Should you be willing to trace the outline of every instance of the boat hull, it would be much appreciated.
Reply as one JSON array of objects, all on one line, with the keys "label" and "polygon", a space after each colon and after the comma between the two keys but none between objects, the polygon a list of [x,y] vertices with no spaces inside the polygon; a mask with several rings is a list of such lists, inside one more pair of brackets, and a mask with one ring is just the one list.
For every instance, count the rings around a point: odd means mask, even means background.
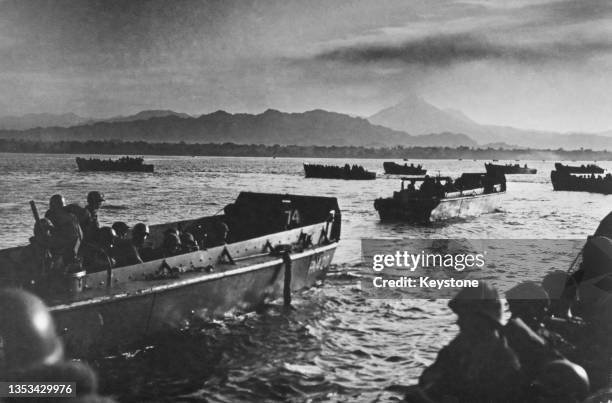
[{"label": "boat hull", "polygon": [[571,175],[567,172],[551,171],[551,182],[555,191],[574,191],[607,194],[612,194],[612,180],[605,179],[582,178]]},{"label": "boat hull", "polygon": [[[62,304],[50,307],[70,357],[85,357],[106,355],[129,350],[143,345],[157,336],[174,332],[188,327],[195,322],[234,313],[249,312],[261,304],[283,297],[286,268],[282,258],[275,257],[254,265],[232,269],[216,274],[207,274],[162,286],[148,292],[143,292],[90,300],[85,303]],[[313,285],[324,277],[334,255],[336,244],[331,244],[295,254],[291,260],[291,291],[296,291]]]},{"label": "boat hull", "polygon": [[385,174],[400,175],[425,175],[427,171],[417,166],[402,165],[392,162],[384,162],[383,166]]},{"label": "boat hull", "polygon": [[[75,272],[66,268],[58,270],[48,265],[36,244],[0,250],[0,281],[3,285],[27,288],[42,298],[50,308],[71,357],[90,357],[129,351],[144,345],[161,333],[185,328],[195,321],[253,310],[256,306],[281,297],[288,303],[293,291],[311,286],[321,279],[330,265],[340,237],[341,215],[336,199],[328,197],[241,192],[235,201],[224,208],[225,214],[152,225],[142,251],[150,250],[144,262],[127,266],[111,267],[102,261],[82,267]],[[190,233],[199,243],[201,249],[171,253],[162,248],[166,232],[171,228]]]},{"label": "boat hull", "polygon": [[487,173],[492,174],[498,173],[502,173],[506,175],[519,174],[537,174],[537,169],[521,167],[519,166],[505,165],[485,164],[485,166]]},{"label": "boat hull", "polygon": [[335,179],[350,180],[372,180],[376,179],[376,173],[368,171],[364,169],[347,169],[344,167],[315,165],[311,164],[304,164],[305,178]]},{"label": "boat hull", "polygon": [[470,196],[463,196],[439,199],[434,197],[430,198],[419,198],[400,202],[392,198],[382,199],[375,200],[375,207],[379,214],[381,221],[402,221],[418,223],[426,223],[453,218],[475,216],[485,213],[492,212],[499,207],[500,199],[505,192],[490,193]]},{"label": "boat hull", "polygon": [[560,163],[555,163],[555,169],[562,172],[582,174],[604,174],[604,169],[596,165],[592,164],[584,166],[574,166],[564,165]]},{"label": "boat hull", "polygon": [[154,165],[150,164],[121,163],[121,161],[117,161],[93,159],[76,158],[77,167],[80,172],[143,172],[150,173],[154,172]]}]

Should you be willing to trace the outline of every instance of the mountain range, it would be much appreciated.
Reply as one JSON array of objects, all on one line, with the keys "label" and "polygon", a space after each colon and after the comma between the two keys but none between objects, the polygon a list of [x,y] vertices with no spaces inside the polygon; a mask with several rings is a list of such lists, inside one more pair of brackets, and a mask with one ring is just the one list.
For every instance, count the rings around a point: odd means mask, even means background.
[{"label": "mountain range", "polygon": [[[316,145],[327,146],[333,145],[379,147],[394,145],[411,146],[477,146],[466,134],[442,133],[412,136],[407,133],[372,124],[365,119],[338,113],[316,110],[300,113],[286,113],[270,109],[260,114],[231,114],[224,111],[220,111],[195,117],[174,113],[153,116],[146,119],[119,118],[69,127],[60,127],[34,128],[20,131],[12,130],[0,131],[0,138],[10,138],[45,141],[75,140],[79,141],[96,140],[110,140],[201,143],[217,143],[232,142],[240,144]],[[143,112],[139,116],[150,116],[155,114]]]},{"label": "mountain range", "polygon": [[367,119],[372,123],[414,134],[420,134],[440,132],[461,133],[468,136],[480,145],[507,148],[525,147],[538,148],[551,148],[578,149],[582,147],[594,149],[612,149],[612,132],[607,132],[595,134],[585,133],[561,133],[521,129],[505,126],[479,124],[460,111],[449,109],[441,109],[414,95],[409,95],[402,102],[378,112]]},{"label": "mountain range", "polygon": [[586,148],[597,150],[612,149],[612,131],[595,134],[579,133],[569,134],[519,129],[511,127],[479,124],[458,110],[438,108],[419,97],[409,95],[401,103],[382,110],[366,119],[322,110],[314,110],[301,113],[286,113],[271,109],[259,114],[229,113],[222,110],[197,117],[169,110],[146,110],[133,115],[100,119],[84,118],[74,114],[53,115],[49,114],[30,114],[19,117],[12,116],[0,117],[0,138],[11,138],[49,141],[72,140],[82,141],[93,140],[114,140],[164,142],[261,144],[384,147],[400,145],[407,146],[490,147],[511,149],[520,147],[577,149]]}]

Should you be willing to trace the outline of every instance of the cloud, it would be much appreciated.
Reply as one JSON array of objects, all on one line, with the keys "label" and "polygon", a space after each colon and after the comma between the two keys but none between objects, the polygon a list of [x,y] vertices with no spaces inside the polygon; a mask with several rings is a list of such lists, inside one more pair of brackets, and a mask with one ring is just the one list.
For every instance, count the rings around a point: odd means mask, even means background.
[{"label": "cloud", "polygon": [[367,43],[349,45],[321,52],[315,56],[315,60],[341,62],[350,64],[395,63],[439,67],[447,66],[459,63],[494,60],[527,64],[550,62],[582,62],[586,59],[597,56],[608,54],[612,51],[612,41],[606,37],[594,38],[582,38],[578,37],[568,40],[552,42],[506,42],[494,41],[481,34],[466,33],[434,35],[413,39],[399,43],[386,44],[382,43],[378,44]]}]

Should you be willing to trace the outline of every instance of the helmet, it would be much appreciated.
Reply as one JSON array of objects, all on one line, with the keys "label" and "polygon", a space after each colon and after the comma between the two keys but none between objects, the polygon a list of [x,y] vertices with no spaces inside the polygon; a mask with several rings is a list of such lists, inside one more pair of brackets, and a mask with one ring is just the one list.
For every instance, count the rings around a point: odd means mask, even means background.
[{"label": "helmet", "polygon": [[113,223],[112,228],[116,233],[118,237],[119,236],[127,234],[128,230],[129,230],[129,226],[124,222],[118,221],[120,222],[117,222]]},{"label": "helmet", "polygon": [[532,385],[537,387],[542,395],[549,397],[572,397],[579,401],[581,401],[587,397],[590,386],[589,378],[584,368],[566,359],[559,359],[547,363],[541,370]]},{"label": "helmet", "polygon": [[4,366],[9,371],[18,371],[42,365],[53,365],[63,360],[63,347],[56,333],[53,320],[45,304],[37,297],[25,291],[17,289],[5,289],[0,291],[0,333],[4,341]]},{"label": "helmet", "polygon": [[135,234],[144,236],[149,235],[149,228],[146,224],[142,223],[139,223],[135,224],[132,230],[132,233]]},{"label": "helmet", "polygon": [[63,196],[59,194],[56,194],[51,197],[49,202],[49,206],[51,210],[57,210],[63,208],[65,205],[65,200]]},{"label": "helmet", "polygon": [[549,296],[542,286],[532,281],[525,281],[513,287],[505,293],[508,300],[548,300]]},{"label": "helmet", "polygon": [[88,193],[87,197],[87,201],[89,204],[93,204],[97,202],[99,203],[100,202],[105,201],[104,196],[103,194],[98,191],[92,191]]},{"label": "helmet", "polygon": [[458,293],[448,304],[449,308],[459,316],[471,314],[481,315],[492,320],[498,324],[501,324],[502,314],[502,307],[497,290],[493,286],[481,280],[478,287],[467,287],[462,289]]}]

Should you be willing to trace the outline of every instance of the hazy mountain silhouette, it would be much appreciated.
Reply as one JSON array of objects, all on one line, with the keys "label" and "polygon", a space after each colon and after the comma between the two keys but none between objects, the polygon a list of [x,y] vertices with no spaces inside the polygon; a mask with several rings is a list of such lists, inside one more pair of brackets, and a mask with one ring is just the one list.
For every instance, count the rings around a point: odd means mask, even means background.
[{"label": "hazy mountain silhouette", "polygon": [[103,121],[66,128],[56,127],[31,129],[23,131],[0,131],[0,138],[16,138],[48,141],[71,140],[102,140],[109,139],[131,141],[213,143],[233,142],[238,144],[321,145],[367,146],[375,147],[401,145],[440,146],[476,146],[475,142],[466,135],[449,133],[440,133],[432,135],[412,136],[407,133],[372,124],[365,119],[338,113],[316,110],[300,113],[286,113],[270,109],[260,114],[231,114],[224,111],[219,111],[197,117],[189,117],[174,113],[160,117],[151,117],[145,120],[119,119]]},{"label": "hazy mountain silhouette", "polygon": [[51,127],[55,126],[60,127],[67,127],[87,123],[90,119],[81,117],[72,113],[60,114],[38,113],[31,113],[21,116],[8,116],[0,117],[0,130],[24,130],[39,127]]},{"label": "hazy mountain silhouette", "polygon": [[463,133],[476,141],[480,145],[494,144],[499,145],[507,144],[511,147],[516,146],[538,148],[554,148],[577,149],[581,147],[595,149],[612,149],[612,132],[607,132],[595,134],[581,133],[568,134],[533,130],[519,129],[507,126],[487,125],[480,124],[472,120],[461,111],[449,109],[443,110],[432,105],[421,98],[410,94],[406,99],[396,105],[382,110],[367,119],[372,123],[418,135],[443,132],[450,133]]},{"label": "hazy mountain silhouette", "polygon": [[133,115],[123,116],[118,116],[106,119],[99,119],[95,121],[102,122],[125,122],[141,120],[145,120],[153,118],[171,116],[176,116],[182,118],[190,118],[191,116],[185,113],[181,113],[170,110],[144,110]]}]

